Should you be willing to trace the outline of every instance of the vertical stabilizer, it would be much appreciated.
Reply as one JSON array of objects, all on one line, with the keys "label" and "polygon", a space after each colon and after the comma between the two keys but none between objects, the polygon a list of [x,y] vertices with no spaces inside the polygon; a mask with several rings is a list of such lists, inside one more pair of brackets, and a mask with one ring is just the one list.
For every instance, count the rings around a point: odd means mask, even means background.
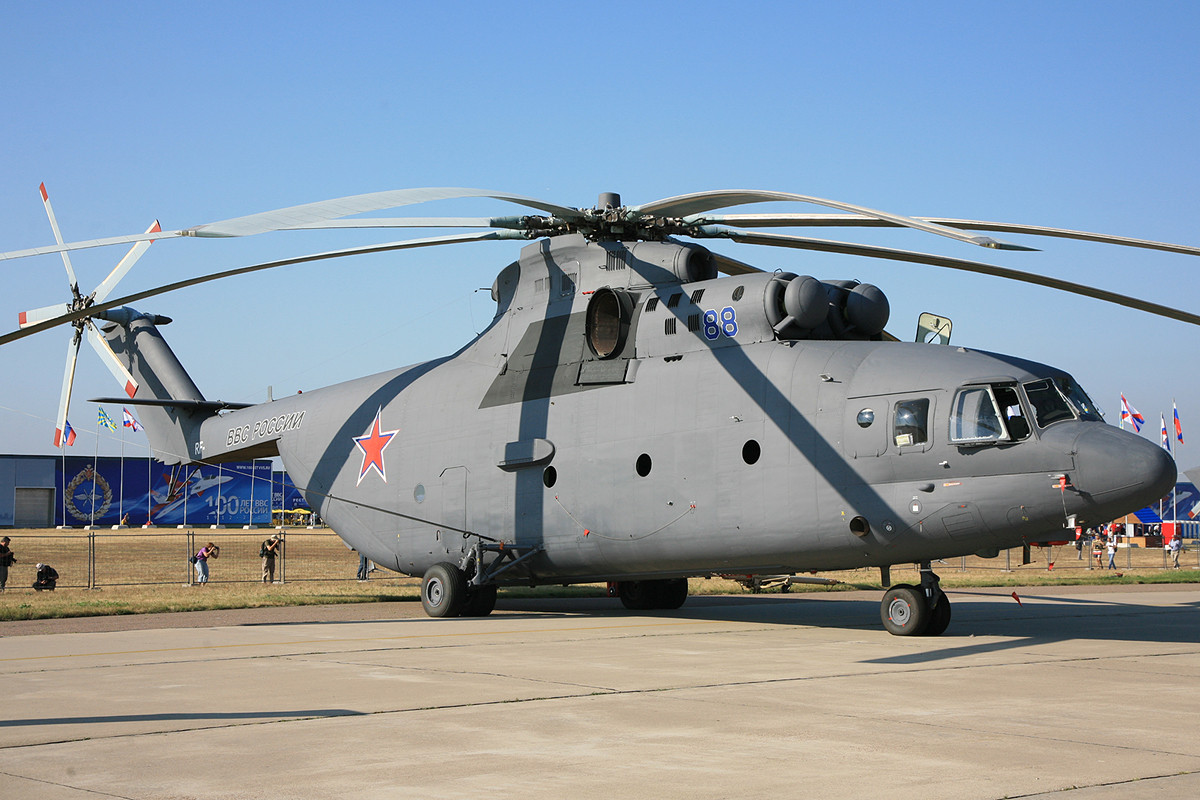
[{"label": "vertical stabilizer", "polygon": [[118,358],[137,380],[138,388],[131,403],[139,406],[141,420],[156,458],[168,464],[186,463],[199,456],[199,432],[201,423],[216,412],[205,399],[160,333],[157,325],[169,323],[169,318],[144,314],[125,308],[106,313],[105,318],[114,324],[105,328],[103,336]]}]

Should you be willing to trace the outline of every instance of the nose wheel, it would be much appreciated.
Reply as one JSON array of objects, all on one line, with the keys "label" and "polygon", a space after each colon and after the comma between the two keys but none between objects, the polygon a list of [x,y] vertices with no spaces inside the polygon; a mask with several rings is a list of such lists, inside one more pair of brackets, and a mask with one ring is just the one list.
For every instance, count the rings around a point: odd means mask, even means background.
[{"label": "nose wheel", "polygon": [[940,635],[948,628],[952,613],[950,600],[941,589],[939,579],[927,562],[921,565],[921,587],[901,583],[888,589],[881,602],[881,620],[886,630],[894,635],[903,636],[921,635],[934,636]]}]

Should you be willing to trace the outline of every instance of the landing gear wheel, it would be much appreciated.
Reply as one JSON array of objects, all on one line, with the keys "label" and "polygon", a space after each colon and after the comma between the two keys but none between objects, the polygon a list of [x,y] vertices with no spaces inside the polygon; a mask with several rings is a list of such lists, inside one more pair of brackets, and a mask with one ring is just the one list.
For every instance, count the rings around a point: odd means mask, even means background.
[{"label": "landing gear wheel", "polygon": [[885,593],[881,603],[881,619],[886,630],[890,633],[901,636],[918,635],[927,627],[930,617],[930,610],[921,589],[905,584],[901,584],[891,588]]},{"label": "landing gear wheel", "polygon": [[946,630],[951,620],[951,604],[946,594],[941,594],[936,604],[930,611],[930,617],[926,627],[922,634],[926,636],[939,636]]},{"label": "landing gear wheel", "polygon": [[688,582],[686,578],[658,581],[656,603],[655,608],[667,610],[674,610],[680,608],[686,600],[688,595]]},{"label": "landing gear wheel", "polygon": [[624,607],[629,610],[648,610],[654,608],[655,593],[651,581],[621,581],[618,586],[618,594]]},{"label": "landing gear wheel", "polygon": [[620,581],[617,593],[626,609],[633,610],[651,610],[655,609],[672,610],[680,608],[686,600],[688,593],[688,583],[686,578],[674,579],[633,581]]},{"label": "landing gear wheel", "polygon": [[423,576],[421,598],[424,610],[430,617],[443,617],[458,616],[467,600],[467,585],[465,575],[455,565],[442,561],[430,567]]},{"label": "landing gear wheel", "polygon": [[468,596],[460,612],[462,617],[481,617],[489,615],[494,609],[497,597],[497,586],[493,584],[477,587],[471,587],[468,591]]}]

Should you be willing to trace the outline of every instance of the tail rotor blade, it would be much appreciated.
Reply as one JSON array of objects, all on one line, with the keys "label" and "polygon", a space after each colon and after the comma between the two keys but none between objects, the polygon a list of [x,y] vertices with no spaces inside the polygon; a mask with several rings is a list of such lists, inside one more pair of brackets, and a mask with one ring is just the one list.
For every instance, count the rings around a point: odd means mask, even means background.
[{"label": "tail rotor blade", "polygon": [[103,337],[97,330],[94,324],[89,320],[87,327],[88,341],[112,374],[122,386],[126,394],[132,399],[135,395],[139,384],[129,371],[124,366]]},{"label": "tail rotor blade", "polygon": [[[49,200],[47,191],[44,182],[39,185],[40,192],[56,242],[61,246],[64,241],[51,204]],[[68,254],[66,250],[62,250],[61,255],[71,288],[73,296],[78,296],[78,282]]]},{"label": "tail rotor blade", "polygon": [[59,406],[57,415],[54,442],[55,447],[62,446],[73,382],[73,378],[77,361],[80,342],[80,337],[77,332],[68,342],[67,355]]},{"label": "tail rotor blade", "polygon": [[[94,302],[103,302],[109,295],[117,284],[148,249],[153,240],[137,242],[120,262],[97,288],[94,294]],[[157,220],[146,230],[147,234],[161,231],[161,226]]]}]

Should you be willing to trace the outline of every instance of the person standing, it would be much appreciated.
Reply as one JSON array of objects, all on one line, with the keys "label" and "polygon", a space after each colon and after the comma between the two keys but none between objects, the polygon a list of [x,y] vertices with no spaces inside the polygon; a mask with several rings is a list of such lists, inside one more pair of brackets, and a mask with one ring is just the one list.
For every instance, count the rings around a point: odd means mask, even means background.
[{"label": "person standing", "polygon": [[1181,569],[1179,561],[1182,548],[1182,537],[1179,531],[1175,530],[1168,548],[1171,554],[1174,569]]},{"label": "person standing", "polygon": [[11,540],[9,536],[0,537],[0,591],[4,591],[8,576],[9,567],[13,565],[16,560],[9,546]]},{"label": "person standing", "polygon": [[1107,542],[1106,549],[1108,560],[1108,564],[1107,569],[1116,570],[1115,563],[1115,557],[1117,549],[1117,536],[1115,531],[1110,533]]},{"label": "person standing", "polygon": [[260,549],[260,554],[262,558],[262,583],[273,583],[276,563],[276,558],[282,545],[281,535],[277,534],[272,537],[264,541]]},{"label": "person standing", "polygon": [[209,580],[209,566],[207,562],[210,557],[214,559],[219,557],[220,548],[210,541],[195,554],[195,566],[198,584],[207,584]]}]

